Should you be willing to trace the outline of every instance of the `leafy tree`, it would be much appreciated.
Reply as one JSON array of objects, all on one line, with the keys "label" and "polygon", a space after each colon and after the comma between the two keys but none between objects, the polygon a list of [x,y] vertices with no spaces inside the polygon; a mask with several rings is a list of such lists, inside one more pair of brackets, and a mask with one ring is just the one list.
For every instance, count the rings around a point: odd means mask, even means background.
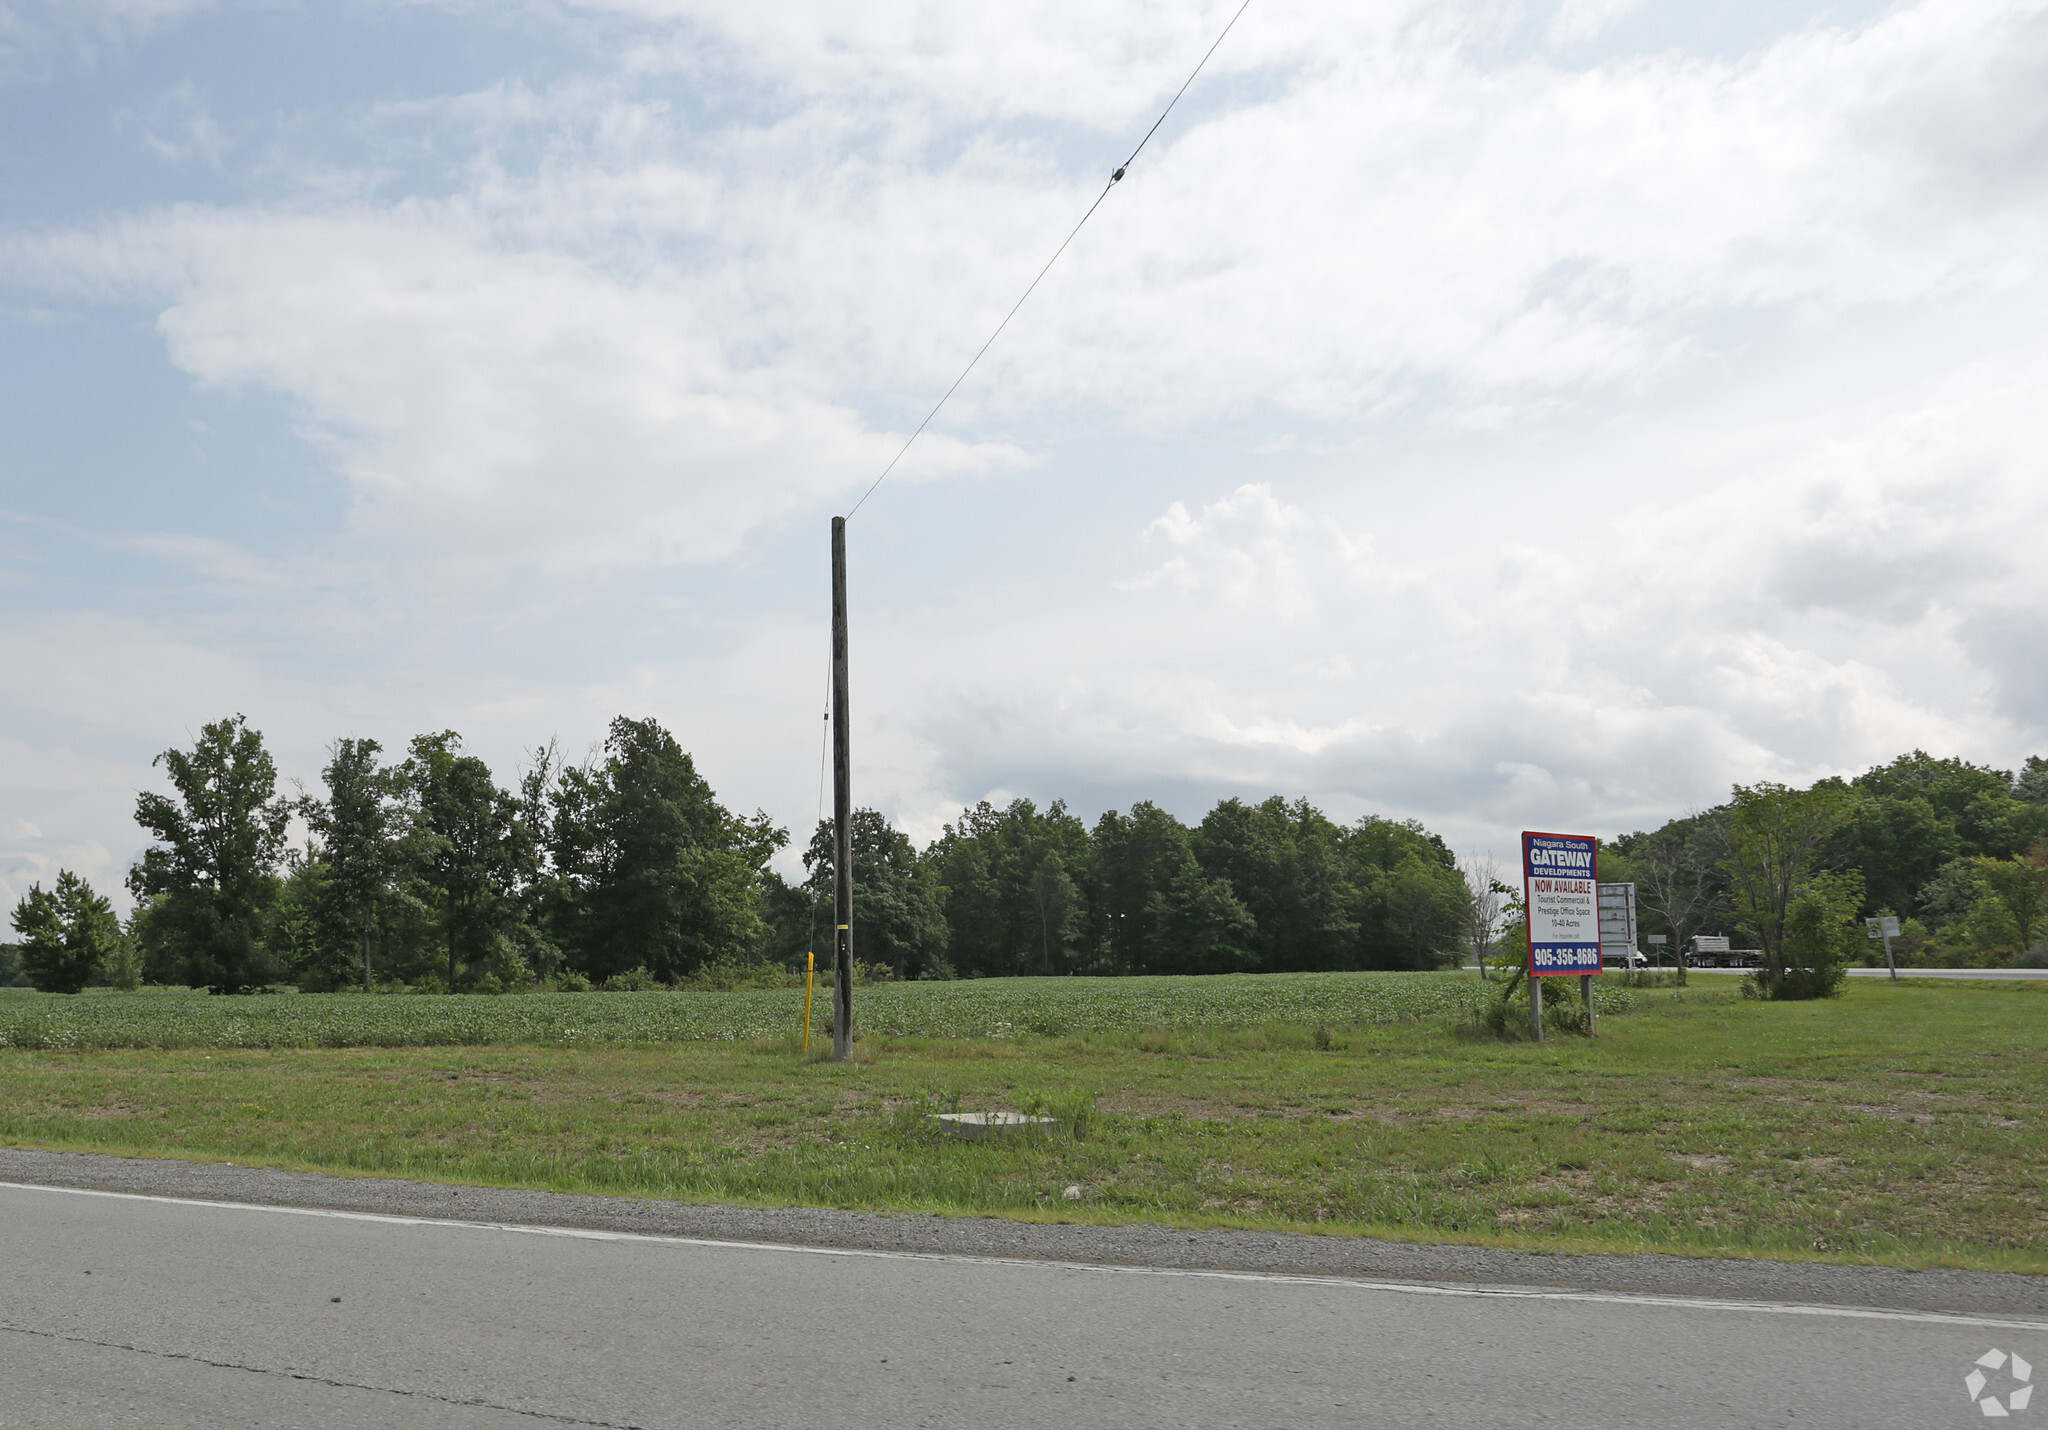
[{"label": "leafy tree", "polygon": [[398,797],[403,787],[400,774],[377,763],[383,747],[374,739],[341,738],[329,747],[329,760],[323,772],[327,798],[301,800],[299,808],[318,845],[324,876],[310,911],[320,949],[332,977],[358,979],[366,992],[373,986],[373,947],[379,931],[379,915],[390,899],[392,882],[399,871],[399,846],[394,837]]},{"label": "leafy tree", "polygon": [[671,979],[712,962],[735,961],[759,947],[765,929],[757,906],[766,861],[787,837],[762,814],[743,821],[724,810],[688,755],[657,721],[619,718],[611,724],[601,765],[565,770],[551,800],[553,860],[562,882],[554,919],[569,957],[583,974],[602,980],[643,966],[655,978]]},{"label": "leafy tree", "polygon": [[1396,821],[1368,816],[1340,834],[1343,885],[1350,891],[1349,921],[1355,932],[1345,967],[1399,970],[1429,970],[1456,956],[1471,919],[1471,894],[1448,846],[1414,821]]},{"label": "leafy tree", "polygon": [[2048,758],[2036,755],[2027,758],[2013,783],[2013,795],[2021,803],[2035,807],[2048,807]]},{"label": "leafy tree", "polygon": [[1956,858],[1943,865],[1921,890],[1919,904],[1928,921],[1938,929],[1967,919],[1980,900],[1988,894],[1980,864],[1972,858]]},{"label": "leafy tree", "polygon": [[1357,891],[1347,879],[1342,833],[1326,816],[1302,799],[1292,805],[1276,795],[1254,806],[1233,798],[1220,802],[1203,820],[1194,837],[1196,855],[1205,875],[1223,880],[1255,921],[1254,945],[1255,965],[1260,971],[1309,971],[1356,966]]},{"label": "leafy tree", "polygon": [[1861,799],[1844,829],[1838,858],[1863,870],[1871,901],[1881,906],[1909,910],[1919,907],[1920,892],[1946,862],[1965,855],[1965,843],[1953,814],[1937,808],[1924,794],[1915,793],[1903,796],[1876,794]]},{"label": "leafy tree", "polygon": [[107,899],[97,894],[86,881],[63,869],[52,892],[34,883],[12,912],[12,925],[25,941],[19,946],[20,965],[32,986],[44,992],[76,994],[95,980],[117,952],[120,940],[118,922]]},{"label": "leafy tree", "polygon": [[2000,860],[1981,857],[1951,861],[1928,885],[1924,902],[1931,918],[1935,919],[1949,959],[1999,963],[2032,946],[2048,929],[2048,850],[2039,849],[2026,859]]},{"label": "leafy tree", "polygon": [[309,854],[287,849],[283,861],[284,873],[267,914],[264,945],[272,960],[296,979],[310,975],[316,985],[326,982],[316,916],[327,881],[328,867],[318,856],[317,848]]},{"label": "leafy tree", "polygon": [[263,919],[277,887],[273,872],[282,851],[290,807],[275,795],[276,770],[259,733],[240,715],[206,725],[192,751],[168,750],[158,756],[177,792],[177,800],[149,791],[138,797],[136,819],[157,841],[129,872],[129,888],[148,906],[136,929],[152,966],[218,992],[235,992],[270,981],[271,967],[262,947]]},{"label": "leafy tree", "polygon": [[498,787],[486,762],[461,752],[461,737],[453,730],[415,737],[401,772],[410,806],[411,825],[404,842],[413,878],[422,890],[445,955],[447,986],[452,990],[463,986],[465,974],[491,954],[494,939],[518,913],[513,899],[520,874],[532,864],[532,841],[516,800]]},{"label": "leafy tree", "polygon": [[808,881],[791,884],[772,868],[764,868],[759,878],[756,907],[764,929],[758,955],[764,962],[802,970],[806,954],[821,952],[818,943],[823,905]]},{"label": "leafy tree", "polygon": [[1752,976],[1749,986],[1764,997],[1782,1000],[1807,999],[1838,996],[1847,977],[1847,965],[1858,953],[1864,937],[1855,917],[1865,898],[1859,875],[1821,872],[1806,880],[1792,896],[1786,907],[1780,960],[1762,963]]},{"label": "leafy tree", "polygon": [[1092,836],[1097,883],[1091,905],[1096,946],[1104,952],[1106,968],[1118,972],[1171,973],[1218,973],[1244,970],[1254,963],[1255,922],[1225,880],[1209,876],[1196,860],[1191,832],[1170,814],[1149,802],[1139,802],[1126,816],[1112,809],[1099,819]]},{"label": "leafy tree", "polygon": [[959,973],[968,976],[1003,976],[1090,971],[1100,968],[1100,950],[1089,945],[1088,930],[1097,921],[1084,903],[1085,892],[1096,883],[1087,828],[1057,800],[1042,814],[1030,800],[1018,799],[1000,811],[985,800],[964,811],[926,853],[926,860],[942,889],[949,940],[949,957]]},{"label": "leafy tree", "polygon": [[1763,960],[1758,978],[1767,986],[1780,986],[1786,977],[1788,920],[1794,899],[1809,886],[1834,838],[1853,813],[1854,794],[1839,781],[1821,781],[1805,792],[1772,782],[1736,787],[1721,821],[1725,852],[1721,863],[1728,880],[1735,912],[1759,938]]},{"label": "leafy tree", "polygon": [[2048,851],[2038,850],[2026,858],[2010,860],[1982,858],[1977,861],[1984,886],[2002,909],[2014,931],[2014,942],[2019,949],[2029,948],[2048,927]]},{"label": "leafy tree", "polygon": [[[943,891],[930,869],[920,861],[911,840],[871,808],[853,810],[850,833],[853,879],[852,931],[855,953],[863,962],[888,965],[899,979],[951,975],[952,969],[945,957],[948,933],[943,911]],[[821,820],[803,859],[808,873],[804,911],[807,924],[814,909],[820,911],[816,951],[829,966],[836,867],[833,824]]]},{"label": "leafy tree", "polygon": [[1637,887],[1638,906],[1646,932],[1664,932],[1682,971],[1684,949],[1691,938],[1719,925],[1730,909],[1727,879],[1719,861],[1725,848],[1716,812],[1674,820],[1653,833],[1636,833],[1615,841],[1615,848],[1625,856]]}]

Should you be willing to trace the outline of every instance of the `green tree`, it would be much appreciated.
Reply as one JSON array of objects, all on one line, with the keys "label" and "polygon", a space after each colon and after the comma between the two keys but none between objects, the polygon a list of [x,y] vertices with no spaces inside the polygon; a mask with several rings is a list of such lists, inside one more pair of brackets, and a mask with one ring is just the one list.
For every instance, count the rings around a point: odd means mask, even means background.
[{"label": "green tree", "polygon": [[1030,800],[1020,799],[999,811],[985,800],[962,812],[925,854],[926,861],[942,888],[951,963],[964,976],[1007,976],[1094,971],[1102,967],[1100,950],[1089,945],[1089,929],[1098,922],[1084,900],[1095,884],[1094,855],[1086,827],[1058,800],[1042,813]]},{"label": "green tree", "polygon": [[2023,804],[2036,807],[2048,807],[2048,758],[2037,756],[2028,756],[2013,783],[2013,796]]},{"label": "green tree", "polygon": [[757,912],[765,929],[758,952],[762,961],[799,970],[803,969],[806,955],[829,950],[829,944],[819,945],[820,933],[830,933],[829,922],[820,917],[826,906],[806,880],[791,884],[772,868],[763,868],[758,884]]},{"label": "green tree", "polygon": [[1277,795],[1253,806],[1235,798],[1222,801],[1203,819],[1195,834],[1195,853],[1206,876],[1222,879],[1255,921],[1254,954],[1259,971],[1311,971],[1358,966],[1357,890],[1347,878],[1343,831],[1304,799],[1291,804]]},{"label": "green tree", "polygon": [[288,848],[283,857],[283,873],[267,914],[264,943],[268,955],[281,970],[288,970],[295,982],[310,975],[315,985],[326,982],[322,944],[315,916],[326,884],[328,868],[315,849],[306,853]]},{"label": "green tree", "polygon": [[2013,940],[2019,949],[2032,949],[2035,940],[2048,931],[2048,852],[2037,852],[2026,858],[1978,858],[1976,862],[1987,887],[2013,925]]},{"label": "green tree", "polygon": [[1964,855],[1966,848],[1954,815],[1938,808],[1925,796],[1917,793],[1904,796],[1873,794],[1861,799],[1842,833],[1841,861],[1863,869],[1870,898],[1874,904],[1897,909],[1918,910],[1922,890],[1946,862]]},{"label": "green tree", "polygon": [[1255,922],[1225,880],[1209,876],[1196,860],[1191,832],[1174,817],[1150,802],[1139,802],[1125,815],[1111,809],[1099,819],[1092,835],[1096,886],[1090,906],[1094,921],[1093,939],[1105,955],[1105,968],[1118,972],[1207,974],[1240,971],[1254,964]]},{"label": "green tree", "polygon": [[469,973],[492,953],[495,938],[519,913],[514,899],[520,874],[532,865],[532,836],[520,818],[519,803],[497,785],[486,762],[461,752],[461,737],[453,730],[414,737],[401,772],[410,806],[411,825],[404,844],[413,878],[422,890],[445,956],[448,988],[462,988]]},{"label": "green tree", "polygon": [[1643,933],[1664,933],[1674,962],[1683,973],[1684,950],[1692,936],[1720,926],[1730,909],[1727,877],[1719,862],[1725,845],[1719,823],[1720,811],[1673,820],[1653,833],[1633,833],[1615,841],[1615,848],[1625,856],[1635,883]]},{"label": "green tree", "polygon": [[1762,949],[1761,981],[1773,987],[1785,979],[1787,921],[1794,899],[1811,883],[1837,834],[1852,816],[1855,795],[1839,781],[1822,781],[1805,792],[1772,782],[1736,787],[1721,820],[1725,851],[1722,861],[1736,915],[1756,934]]},{"label": "green tree", "polygon": [[[859,807],[853,811],[850,832],[853,879],[852,935],[855,954],[862,962],[888,965],[899,979],[951,975],[952,969],[945,956],[948,932],[943,913],[943,890],[930,869],[921,861],[909,837],[889,824],[877,810]],[[816,952],[829,964],[836,871],[833,824],[821,820],[805,853],[807,914],[821,910]]]},{"label": "green tree", "polygon": [[1768,960],[1753,973],[1750,986],[1764,997],[1782,1000],[1809,999],[1838,996],[1847,977],[1848,963],[1859,954],[1863,934],[1856,917],[1865,897],[1860,875],[1822,872],[1807,878],[1787,902],[1782,939],[1782,959],[1774,963]]},{"label": "green tree", "polygon": [[1348,921],[1354,930],[1351,950],[1342,967],[1424,971],[1456,958],[1468,934],[1473,897],[1450,849],[1415,821],[1397,821],[1368,816],[1342,832],[1339,843],[1344,883],[1351,893]]},{"label": "green tree", "polygon": [[668,980],[712,962],[736,961],[759,948],[765,930],[758,907],[766,862],[787,839],[762,813],[747,821],[732,816],[716,799],[690,757],[657,721],[619,718],[612,721],[601,764],[565,770],[552,798],[551,847],[561,883],[554,920],[570,960],[594,980],[641,968]]},{"label": "green tree", "polygon": [[76,994],[101,975],[121,944],[119,926],[109,901],[96,893],[86,881],[67,870],[61,870],[54,889],[46,892],[37,882],[16,905],[11,924],[24,940],[19,947],[20,967],[32,986],[44,992]]},{"label": "green tree", "polygon": [[191,752],[171,748],[158,756],[176,790],[176,800],[148,791],[138,797],[136,819],[157,841],[129,872],[129,888],[147,905],[136,925],[149,965],[216,992],[236,992],[271,981],[272,970],[262,947],[264,918],[276,887],[274,870],[283,849],[289,806],[275,796],[276,770],[259,733],[240,715],[206,725]]},{"label": "green tree", "polygon": [[323,771],[326,798],[301,800],[299,808],[318,845],[324,876],[310,912],[328,974],[337,981],[358,980],[366,992],[373,987],[373,949],[380,930],[380,913],[388,902],[399,863],[399,845],[394,836],[396,799],[403,787],[400,774],[377,763],[383,747],[374,739],[341,738],[329,746],[329,760]]}]

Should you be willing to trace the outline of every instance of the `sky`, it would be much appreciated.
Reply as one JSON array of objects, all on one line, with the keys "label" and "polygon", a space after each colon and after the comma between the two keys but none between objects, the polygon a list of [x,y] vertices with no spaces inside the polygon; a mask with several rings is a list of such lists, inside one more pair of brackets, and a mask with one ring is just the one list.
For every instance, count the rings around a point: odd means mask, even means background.
[{"label": "sky", "polygon": [[[924,842],[975,799],[1064,799],[1084,817],[1149,798],[1191,821],[1222,797],[1305,796],[1336,817],[1416,817],[1462,851],[1510,854],[1523,827],[1618,834],[1719,802],[1732,784],[1852,773],[1915,747],[2008,768],[2048,743],[2048,3],[1253,0],[1200,78],[926,434],[849,523],[855,796]],[[69,867],[113,895],[144,842],[131,814],[157,754],[238,711],[265,734],[283,776],[315,790],[330,741],[454,729],[507,780],[549,739],[580,760],[618,714],[662,720],[729,804],[803,832],[818,815],[831,519],[858,500],[1108,180],[1236,9],[1236,0],[780,0],[0,0],[0,901]]]}]

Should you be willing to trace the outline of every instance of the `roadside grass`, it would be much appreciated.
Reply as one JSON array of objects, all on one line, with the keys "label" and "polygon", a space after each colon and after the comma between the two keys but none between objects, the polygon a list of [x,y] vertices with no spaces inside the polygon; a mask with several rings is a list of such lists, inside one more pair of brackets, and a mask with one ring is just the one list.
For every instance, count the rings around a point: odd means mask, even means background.
[{"label": "roadside grass", "polygon": [[[1735,979],[1696,974],[1691,988],[1638,991],[1633,1016],[1604,1017],[1599,1038],[1504,1044],[1458,1036],[1452,1014],[1388,1023],[1278,1017],[1231,1027],[1162,1022],[1056,1036],[866,1037],[852,1066],[801,1059],[789,1035],[741,1041],[275,1049],[18,1049],[0,1052],[0,1143],[619,1195],[1066,1220],[1310,1230],[1539,1249],[1782,1257],[2047,1272],[2048,985],[1856,982],[1839,1001],[1775,1005],[1738,1000]],[[927,1111],[1044,1107],[1063,1119],[1052,1133],[965,1144],[936,1134]]]}]

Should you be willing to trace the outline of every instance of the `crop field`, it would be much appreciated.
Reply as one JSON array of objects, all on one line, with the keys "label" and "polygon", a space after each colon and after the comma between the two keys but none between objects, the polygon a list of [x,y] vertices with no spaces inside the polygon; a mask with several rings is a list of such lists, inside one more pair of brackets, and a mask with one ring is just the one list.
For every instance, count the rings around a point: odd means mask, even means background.
[{"label": "crop field", "polygon": [[[0,1048],[274,1048],[523,1045],[754,1040],[798,1033],[804,1016],[802,991],[511,994],[498,996],[325,994],[218,997],[180,992],[65,996],[0,990]],[[1150,1028],[1237,1028],[1275,1022],[1359,1027],[1462,1014],[1484,1000],[1486,986],[1464,975],[1347,973],[1252,976],[1004,979],[881,985],[856,991],[856,1029],[861,1037],[991,1038],[1048,1037]],[[822,985],[813,1008],[814,1037],[828,1027],[830,992]],[[1628,1006],[1627,991],[1602,987],[1601,1006],[1615,1012]]]},{"label": "crop field", "polygon": [[[1460,1034],[1450,1015],[1485,988],[1454,976],[1148,980],[1094,988],[1075,979],[861,990],[868,1035],[845,1066],[799,1055],[787,995],[576,995],[547,999],[88,997],[66,1000],[73,1044],[0,1050],[0,1143],[644,1197],[1071,1220],[1243,1226],[1556,1249],[1833,1259],[2048,1272],[2048,984],[1856,981],[1840,1000],[1780,1005],[1739,999],[1734,977],[1696,976],[1692,988],[1634,990],[1632,1012],[1604,1019],[1598,1037],[1504,1044]],[[937,1135],[926,1113],[995,1108],[1042,1109],[1059,1119],[1053,1131],[967,1144]],[[325,1038],[367,1044],[431,1028],[471,1046],[295,1046]],[[6,1027],[52,1017],[41,998],[7,998]],[[374,1022],[351,1028],[319,1010],[353,1008]]]}]

